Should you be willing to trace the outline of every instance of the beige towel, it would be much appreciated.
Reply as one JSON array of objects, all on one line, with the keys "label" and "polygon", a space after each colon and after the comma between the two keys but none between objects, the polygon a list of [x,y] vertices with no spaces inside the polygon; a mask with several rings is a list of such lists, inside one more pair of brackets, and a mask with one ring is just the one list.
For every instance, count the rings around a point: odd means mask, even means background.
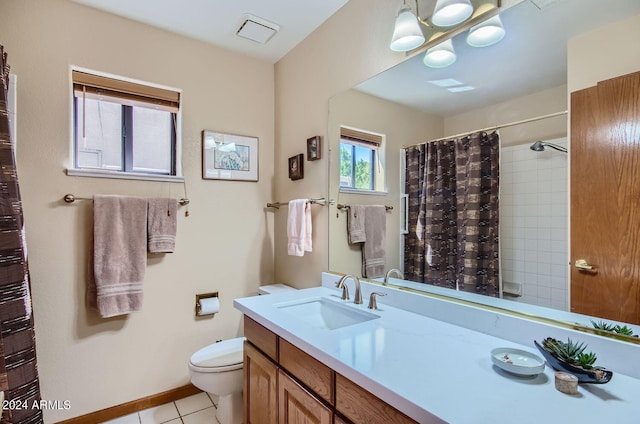
[{"label": "beige towel", "polygon": [[364,206],[365,219],[364,220],[364,228],[366,240],[362,247],[362,276],[368,278],[376,278],[384,276],[386,263],[386,209],[384,205],[373,205],[369,206]]},{"label": "beige towel", "polygon": [[348,242],[351,244],[357,243],[361,243],[366,241],[365,229],[364,227],[365,219],[364,206],[360,205],[353,205],[349,207],[347,217],[347,222]]},{"label": "beige towel", "polygon": [[177,226],[177,200],[169,198],[148,199],[147,235],[148,239],[148,251],[151,253],[170,253],[174,252]]},{"label": "beige towel", "polygon": [[94,199],[93,279],[90,283],[88,292],[89,304],[97,308],[101,316],[105,318],[140,311],[143,299],[142,284],[146,266],[147,244],[147,200],[142,198],[102,195],[96,195]]},{"label": "beige towel", "polygon": [[311,208],[308,199],[297,199],[289,201],[288,208],[287,233],[288,239],[288,254],[294,256],[303,256],[305,251],[312,252],[312,233]]}]

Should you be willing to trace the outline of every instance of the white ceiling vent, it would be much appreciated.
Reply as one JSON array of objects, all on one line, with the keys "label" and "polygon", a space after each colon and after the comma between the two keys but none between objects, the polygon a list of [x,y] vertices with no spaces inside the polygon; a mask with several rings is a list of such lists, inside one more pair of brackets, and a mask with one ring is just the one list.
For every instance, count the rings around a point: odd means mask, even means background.
[{"label": "white ceiling vent", "polygon": [[279,25],[258,17],[251,15],[245,15],[236,33],[238,36],[263,44],[270,40],[280,29]]}]

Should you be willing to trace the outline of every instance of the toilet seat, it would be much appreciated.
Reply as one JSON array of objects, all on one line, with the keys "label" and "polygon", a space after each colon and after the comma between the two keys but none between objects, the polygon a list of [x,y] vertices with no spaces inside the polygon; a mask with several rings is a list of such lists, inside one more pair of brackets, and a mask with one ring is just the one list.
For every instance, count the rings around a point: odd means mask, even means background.
[{"label": "toilet seat", "polygon": [[192,370],[200,372],[221,372],[241,369],[243,365],[243,344],[246,337],[240,337],[223,341],[206,346],[193,354],[190,359],[189,366]]}]

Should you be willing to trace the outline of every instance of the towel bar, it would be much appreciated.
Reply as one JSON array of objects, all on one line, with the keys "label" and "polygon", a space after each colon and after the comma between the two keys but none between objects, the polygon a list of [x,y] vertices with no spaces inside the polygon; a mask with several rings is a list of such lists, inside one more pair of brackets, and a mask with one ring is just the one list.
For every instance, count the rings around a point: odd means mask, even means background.
[{"label": "towel bar", "polygon": [[[275,202],[273,203],[267,203],[266,207],[271,208],[279,209],[279,207],[284,206],[288,206],[288,202]],[[309,203],[312,204],[318,204],[322,206],[326,206],[326,199],[324,198],[320,198],[318,199],[309,199]],[[335,202],[331,200],[328,204],[332,204]]]},{"label": "towel bar", "polygon": [[[350,205],[344,204],[338,204],[337,207],[339,210],[348,209],[350,208]],[[387,211],[391,211],[394,209],[393,206],[391,206],[385,205],[385,210]]]},{"label": "towel bar", "polygon": [[[72,203],[76,201],[77,200],[93,200],[92,198],[80,197],[76,197],[75,195],[71,194],[66,194],[63,198],[63,200],[67,203]],[[186,198],[182,198],[178,200],[178,204],[182,206],[188,205],[190,202],[190,200]]]}]

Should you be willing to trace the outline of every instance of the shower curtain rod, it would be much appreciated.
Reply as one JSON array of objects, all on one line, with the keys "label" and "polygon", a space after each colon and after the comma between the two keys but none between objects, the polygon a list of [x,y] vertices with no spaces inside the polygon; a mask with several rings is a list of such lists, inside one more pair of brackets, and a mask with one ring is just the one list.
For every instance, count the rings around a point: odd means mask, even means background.
[{"label": "shower curtain rod", "polygon": [[550,118],[566,114],[569,112],[567,110],[563,111],[553,113],[539,116],[522,120],[494,126],[488,127],[482,129],[470,131],[455,135],[431,140],[402,147],[402,149],[428,143],[450,139],[454,139],[478,132],[482,132],[495,130],[508,127],[527,123]]}]

